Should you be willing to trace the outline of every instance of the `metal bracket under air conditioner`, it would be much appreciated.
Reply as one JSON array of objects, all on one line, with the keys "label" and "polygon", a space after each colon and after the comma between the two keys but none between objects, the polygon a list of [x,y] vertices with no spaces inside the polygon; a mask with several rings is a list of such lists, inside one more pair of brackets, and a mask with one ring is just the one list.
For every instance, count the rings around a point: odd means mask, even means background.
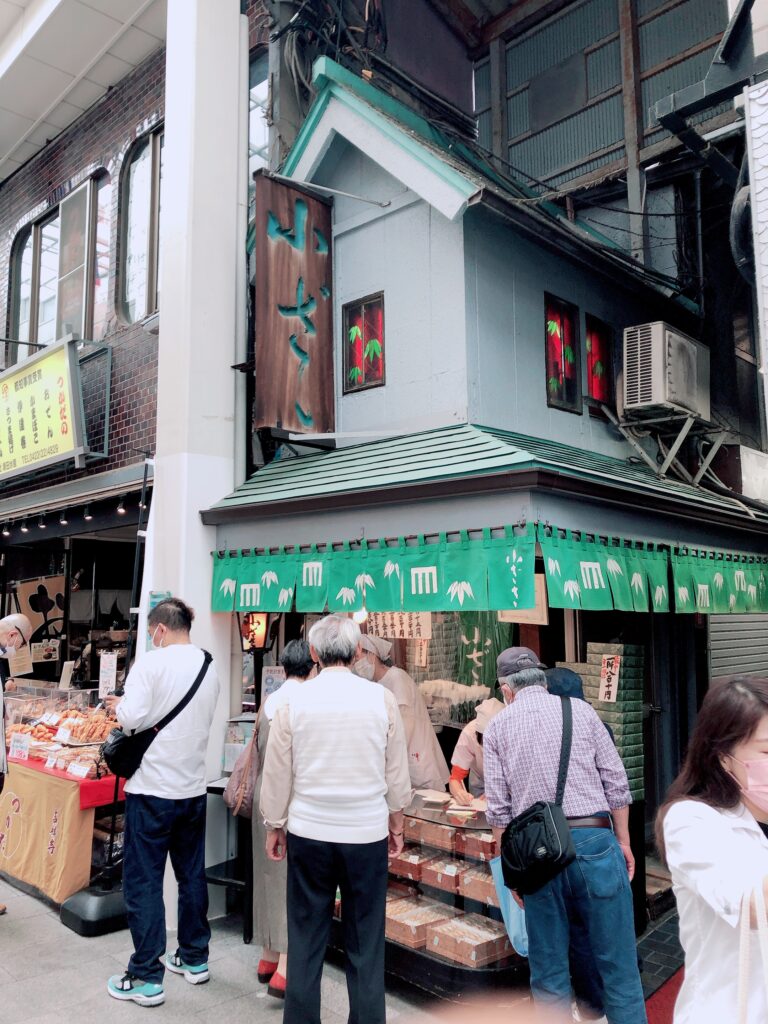
[{"label": "metal bracket under air conditioner", "polygon": [[[634,450],[659,478],[665,478],[671,468],[687,483],[697,487],[728,436],[728,431],[720,430],[711,439],[711,449],[693,476],[677,459],[677,454],[699,418],[693,415],[669,416],[633,422],[620,421],[611,408],[601,403],[600,407],[603,412]],[[647,428],[664,424],[669,425],[681,419],[678,431],[668,449],[659,439],[660,450],[665,454],[661,464],[644,449],[632,432],[636,428]]]}]

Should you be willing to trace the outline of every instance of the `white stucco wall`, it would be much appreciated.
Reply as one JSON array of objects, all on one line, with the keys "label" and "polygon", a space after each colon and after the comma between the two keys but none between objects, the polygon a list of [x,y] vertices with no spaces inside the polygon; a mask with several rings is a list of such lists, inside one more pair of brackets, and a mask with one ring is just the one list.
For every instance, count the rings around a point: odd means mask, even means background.
[{"label": "white stucco wall", "polygon": [[[460,222],[450,222],[356,148],[337,138],[314,181],[347,192],[392,204],[384,209],[340,196],[334,198],[334,290],[337,432],[388,430],[413,431],[467,420],[463,228]],[[386,385],[350,395],[343,395],[342,305],[383,290],[384,296]],[[354,438],[340,438],[339,444],[354,442]]]}]

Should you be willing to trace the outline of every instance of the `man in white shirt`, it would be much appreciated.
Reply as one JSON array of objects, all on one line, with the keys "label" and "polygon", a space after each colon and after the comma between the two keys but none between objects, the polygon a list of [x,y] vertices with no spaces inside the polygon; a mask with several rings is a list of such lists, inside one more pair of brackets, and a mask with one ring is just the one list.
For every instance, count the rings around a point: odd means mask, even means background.
[{"label": "man in white shirt", "polygon": [[[193,611],[178,598],[161,601],[147,616],[153,650],[139,657],[127,677],[124,698],[109,697],[106,704],[115,709],[119,723],[127,733],[152,728],[181,702],[203,669],[202,682],[187,706],[156,735],[139,768],[126,785],[125,841],[123,891],[134,948],[126,973],[109,978],[108,991],[113,998],[150,1006],[164,1002],[163,979],[164,966],[194,985],[208,981],[208,897],[204,863],[206,806],[206,756],[208,739],[219,694],[219,680],[208,655],[189,641]],[[178,883],[178,950],[166,954],[165,910],[163,900],[163,878],[168,854]]]},{"label": "man in white shirt", "polygon": [[360,652],[360,629],[353,620],[329,614],[309,630],[310,651],[323,670],[305,683],[275,712],[267,748],[260,806],[267,830],[266,855],[276,861],[288,856],[287,906],[288,924],[287,988],[283,1024],[320,1024],[320,983],[337,887],[341,892],[350,1010],[347,1024],[385,1024],[384,975],[384,935],[388,853],[394,857],[403,847],[403,810],[412,801],[405,734],[395,698],[388,690],[351,673],[350,666]]}]

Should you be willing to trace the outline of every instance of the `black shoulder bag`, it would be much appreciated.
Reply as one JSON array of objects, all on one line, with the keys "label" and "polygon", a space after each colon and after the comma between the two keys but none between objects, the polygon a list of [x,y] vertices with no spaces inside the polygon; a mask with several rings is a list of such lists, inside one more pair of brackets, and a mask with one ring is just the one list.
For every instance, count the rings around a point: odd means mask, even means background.
[{"label": "black shoulder bag", "polygon": [[159,732],[173,720],[190,702],[199,688],[212,660],[211,654],[203,650],[204,658],[202,666],[190,689],[174,708],[155,725],[139,732],[127,733],[121,728],[113,729],[101,747],[100,752],[109,769],[117,776],[127,779],[132,777],[138,769],[146,752]]},{"label": "black shoulder bag", "polygon": [[572,740],[572,709],[569,697],[561,697],[563,727],[557,788],[554,803],[542,801],[536,802],[510,822],[502,836],[501,847],[502,871],[506,886],[522,895],[534,893],[558,874],[574,860],[576,855],[570,828],[562,807]]}]

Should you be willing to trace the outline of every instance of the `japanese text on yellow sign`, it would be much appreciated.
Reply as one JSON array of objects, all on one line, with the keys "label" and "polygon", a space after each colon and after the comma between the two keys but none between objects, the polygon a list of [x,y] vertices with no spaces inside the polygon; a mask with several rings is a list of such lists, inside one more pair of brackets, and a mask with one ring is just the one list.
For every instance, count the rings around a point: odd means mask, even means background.
[{"label": "japanese text on yellow sign", "polygon": [[22,368],[0,376],[0,478],[34,468],[36,464],[52,461],[74,453],[76,446],[73,418],[70,375],[67,348],[63,345],[35,360],[29,360]]}]

